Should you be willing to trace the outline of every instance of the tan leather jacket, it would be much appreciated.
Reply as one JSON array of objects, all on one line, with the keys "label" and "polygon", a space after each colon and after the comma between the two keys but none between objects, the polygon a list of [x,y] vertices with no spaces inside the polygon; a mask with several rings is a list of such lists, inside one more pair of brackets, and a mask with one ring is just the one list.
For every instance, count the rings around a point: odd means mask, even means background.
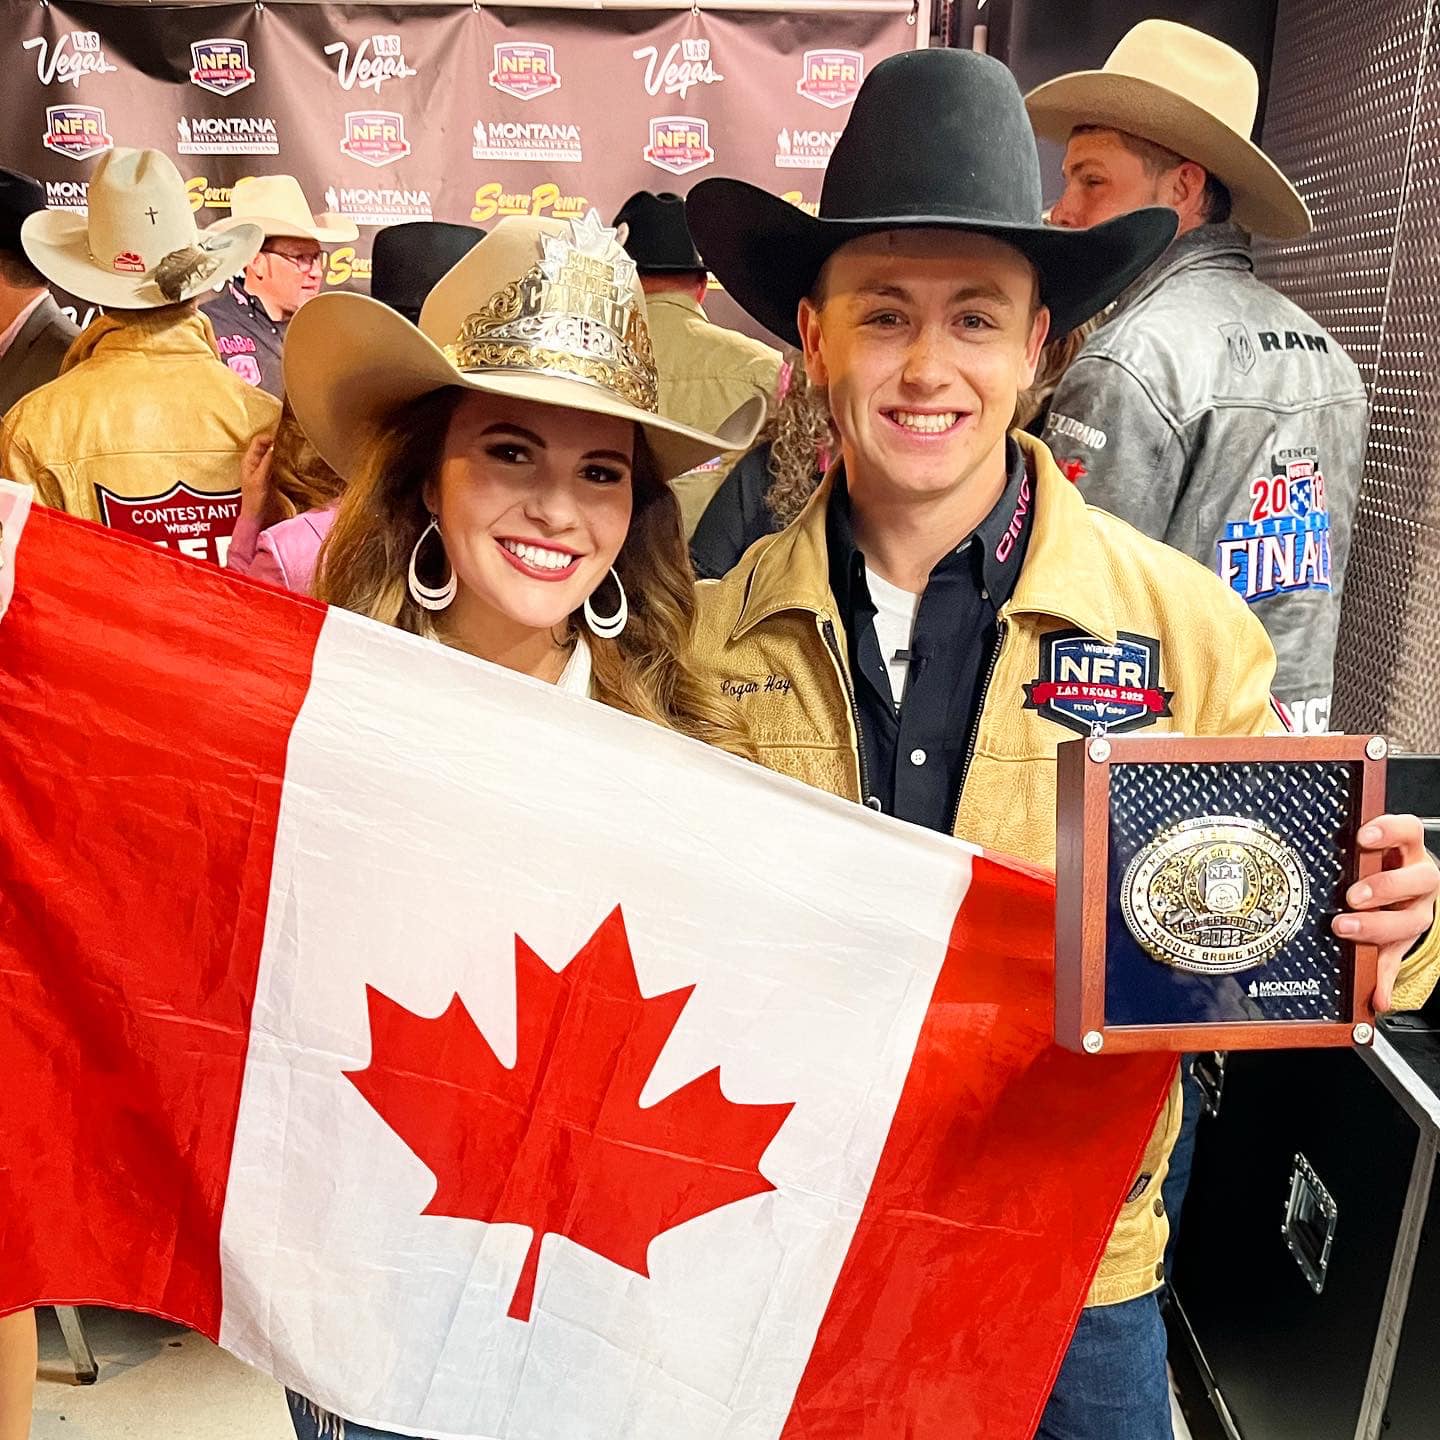
[{"label": "tan leather jacket", "polygon": [[[712,433],[751,396],[760,395],[773,412],[781,362],[780,354],[764,343],[711,322],[693,297],[677,292],[657,292],[646,297],[649,330],[659,379],[659,408],[662,415]],[[688,539],[738,455],[730,454],[671,482],[680,503],[685,534]]]},{"label": "tan leather jacket", "polygon": [[0,423],[0,476],[33,484],[42,503],[205,558],[219,561],[239,510],[240,459],[255,434],[276,428],[280,402],[234,375],[219,359],[210,322],[198,312],[169,309],[100,316],[74,341],[58,378],[21,398]]},{"label": "tan leather jacket", "polygon": [[[1042,675],[1042,639],[1128,643],[1124,653],[1148,669],[1139,688],[1168,694],[1167,715],[1152,709],[1154,733],[1247,735],[1282,729],[1268,693],[1276,659],[1264,630],[1239,597],[1200,565],[1085,503],[1041,443],[1017,433],[1034,486],[1034,529],[1014,595],[1000,612],[1001,636],[978,722],[973,756],[960,799],[953,833],[974,843],[1054,867],[1055,746],[1077,733],[1043,704],[1031,709],[1028,688]],[[845,637],[830,588],[824,512],[833,481],[827,480],[792,526],[755,544],[725,580],[701,584],[696,649],[698,664],[745,709],[763,764],[833,793],[860,800],[861,782]],[[1158,1288],[1168,1225],[1159,1196],[1181,1118],[1177,1085],[1150,1141],[1139,1178],[1125,1203],[1090,1295],[1091,1304],[1119,1303]],[[1440,937],[1434,929],[1403,967],[1396,1007],[1413,1008],[1424,1002],[1440,970]]]}]

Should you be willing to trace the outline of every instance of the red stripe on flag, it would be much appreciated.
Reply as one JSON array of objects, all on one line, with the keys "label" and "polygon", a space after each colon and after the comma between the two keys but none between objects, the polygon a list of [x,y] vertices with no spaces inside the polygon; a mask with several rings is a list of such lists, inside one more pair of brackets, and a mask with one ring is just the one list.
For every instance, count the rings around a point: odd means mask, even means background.
[{"label": "red stripe on flag", "polygon": [[0,626],[0,1040],[4,1084],[0,1106],[0,1312],[34,1302],[94,1302],[154,1311],[216,1336],[220,1317],[219,1230],[244,1068],[288,738],[304,694],[325,609],[37,507],[18,549],[16,599]]},{"label": "red stripe on flag", "polygon": [[950,946],[867,1202],[797,1393],[783,1440],[956,1440],[1026,1440],[1033,1434],[1125,1194],[1132,1185],[1173,1076],[1173,1056],[1089,1057],[1053,1046],[1053,884],[1046,875],[980,856],[953,930]]}]

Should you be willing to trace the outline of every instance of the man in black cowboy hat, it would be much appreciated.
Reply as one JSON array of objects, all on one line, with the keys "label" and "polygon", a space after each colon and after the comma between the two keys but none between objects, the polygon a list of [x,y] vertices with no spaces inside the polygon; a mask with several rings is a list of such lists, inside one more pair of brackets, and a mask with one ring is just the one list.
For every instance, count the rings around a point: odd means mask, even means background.
[{"label": "man in black cowboy hat", "polygon": [[418,324],[420,312],[432,287],[486,235],[479,227],[442,222],[415,221],[385,227],[375,234],[371,257],[371,296],[404,316],[413,324]]},{"label": "man in black cowboy hat", "polygon": [[0,417],[26,393],[57,377],[65,354],[79,330],[56,305],[45,280],[24,255],[19,232],[27,216],[45,209],[45,194],[38,181],[17,172],[0,169]]},{"label": "man in black cowboy hat", "polygon": [[[646,298],[650,334],[659,380],[661,414],[711,432],[751,396],[759,395],[772,407],[781,363],[778,352],[759,341],[711,322],[702,307],[708,283],[707,267],[695,247],[687,225],[684,199],[675,193],[640,191],[630,197],[615,217],[614,225],[627,227],[623,244],[637,267]],[[674,482],[688,538],[736,457],[727,457]]]},{"label": "man in black cowboy hat", "polygon": [[[1263,629],[1237,595],[1198,564],[1086,504],[1041,443],[1007,429],[1048,333],[1063,333],[1107,305],[1164,250],[1176,230],[1174,211],[1147,208],[1080,231],[1044,227],[1035,141],[1013,76],[994,59],[956,50],[927,50],[886,59],[866,79],[827,171],[818,219],[740,181],[710,179],[690,193],[689,222],[711,269],[760,323],[802,346],[810,381],[826,391],[843,458],[790,528],[755,545],[727,579],[701,588],[695,653],[718,689],[742,698],[761,759],[773,768],[886,813],[1048,866],[1054,863],[1055,746],[1099,722],[1172,733],[1250,735],[1281,728],[1268,694],[1276,659]],[[1169,1440],[1164,1333],[1156,1300],[1167,1226],[1159,1192],[1180,1116],[1174,1089],[1127,1194],[1114,1196],[1118,1220],[1039,1427],[1041,1440]],[[1384,817],[1363,839],[1394,867],[1382,892],[1352,891],[1336,933],[1382,946],[1376,1006],[1413,1005],[1429,991],[1440,963],[1433,904],[1440,879],[1414,818]],[[918,1376],[909,1404],[929,1416],[938,1403]],[[1017,1283],[1085,1284],[1058,1274]],[[864,1372],[866,1336],[859,1333],[854,1364]]]}]

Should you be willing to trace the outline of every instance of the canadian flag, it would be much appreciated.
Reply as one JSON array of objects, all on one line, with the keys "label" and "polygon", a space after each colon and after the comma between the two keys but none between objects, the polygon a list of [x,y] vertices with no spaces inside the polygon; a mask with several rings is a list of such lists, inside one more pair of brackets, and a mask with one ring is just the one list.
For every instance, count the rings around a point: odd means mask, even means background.
[{"label": "canadian flag", "polygon": [[1077,1057],[1052,1047],[1052,885],[1043,874],[828,797],[627,716],[383,627],[37,508],[16,551],[25,491],[0,494],[11,601],[0,634],[0,1308],[94,1301],[180,1319],[341,1416],[417,1436],[542,1440],[917,1440],[1030,1436],[1170,1079],[1166,1059]]}]

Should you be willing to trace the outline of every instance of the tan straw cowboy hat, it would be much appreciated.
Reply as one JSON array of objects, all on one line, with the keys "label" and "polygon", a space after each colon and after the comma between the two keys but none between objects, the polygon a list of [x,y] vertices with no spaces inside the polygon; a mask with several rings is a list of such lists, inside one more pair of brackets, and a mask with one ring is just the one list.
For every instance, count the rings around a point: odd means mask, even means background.
[{"label": "tan straw cowboy hat", "polygon": [[219,231],[244,223],[259,225],[267,238],[282,237],[308,238],[322,244],[355,240],[359,234],[357,225],[345,216],[328,212],[312,213],[298,179],[289,175],[241,178],[232,189],[231,216],[218,222],[212,229]]},{"label": "tan straw cowboy hat", "polygon": [[1297,239],[1309,233],[1313,223],[1304,201],[1278,168],[1250,139],[1258,108],[1258,77],[1252,64],[1236,50],[1188,26],[1161,19],[1142,20],[1121,39],[1101,70],[1068,73],[1037,87],[1026,96],[1026,105],[1037,135],[1064,144],[1078,125],[1123,131],[1162,146],[1207,169],[1230,190],[1235,221],[1249,230],[1279,239]]},{"label": "tan straw cowboy hat", "polygon": [[285,390],[302,427],[325,462],[343,476],[352,478],[368,441],[400,406],[440,389],[454,387],[633,421],[643,429],[666,481],[724,452],[747,449],[764,419],[765,402],[754,396],[712,435],[661,416],[644,299],[635,265],[593,210],[581,220],[516,217],[504,219],[439,281],[424,303],[418,327],[379,301],[354,293],[323,293],[307,303],[290,322],[283,354]]},{"label": "tan straw cowboy hat", "polygon": [[[198,231],[185,185],[172,161],[160,151],[115,147],[100,159],[89,183],[87,215],[47,209],[28,216],[21,229],[21,241],[28,258],[47,279],[80,299],[109,308],[152,309],[186,300],[210,290],[244,269],[264,242],[260,227],[242,223],[221,234],[218,227]],[[170,282],[172,294],[163,293],[156,279],[161,262],[194,250],[192,265],[179,261],[180,283]]]}]

